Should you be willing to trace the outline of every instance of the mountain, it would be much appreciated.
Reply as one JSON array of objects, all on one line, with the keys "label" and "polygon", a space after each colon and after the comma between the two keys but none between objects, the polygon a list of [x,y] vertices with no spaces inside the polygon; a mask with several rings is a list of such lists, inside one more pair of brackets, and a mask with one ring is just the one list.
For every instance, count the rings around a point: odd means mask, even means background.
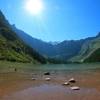
[{"label": "mountain", "polygon": [[62,42],[57,42],[53,43],[49,42],[45,42],[43,41],[32,37],[23,31],[18,29],[14,26],[12,26],[12,28],[18,35],[21,39],[33,48],[42,55],[43,55],[48,58],[50,58],[50,61],[54,61],[55,59],[59,60],[57,61],[60,62],[60,60],[66,62],[64,61],[73,62],[82,62],[87,61],[84,59],[88,59],[86,58],[90,57],[91,54],[100,47],[99,44],[100,46],[99,36],[100,38],[100,33],[95,37],[90,37],[85,39],[75,40],[69,40],[71,41],[66,40]]},{"label": "mountain", "polygon": [[18,29],[14,26],[12,26],[12,28],[17,34],[22,40],[23,38],[24,43],[25,42],[33,48],[36,48],[34,49],[42,55],[47,56],[45,57],[49,56],[50,57],[54,55],[55,50],[53,45],[38,39],[32,37],[23,31]]},{"label": "mountain", "polygon": [[81,47],[85,41],[86,40],[81,39],[83,40],[79,40],[75,41],[74,40],[68,41],[59,42],[54,44],[55,43],[45,42],[43,41],[32,37],[23,31],[18,29],[14,26],[12,26],[12,28],[18,35],[21,39],[33,48],[38,52],[46,57],[59,59],[63,60],[66,59],[66,60],[76,55],[77,55],[81,48]]},{"label": "mountain", "polygon": [[[55,43],[48,43],[38,39],[36,39],[30,36],[26,33],[22,31],[17,29],[18,28],[12,28],[16,31],[20,38],[21,38],[29,45],[41,54],[45,56],[46,57],[53,58],[49,61],[53,61],[51,62],[55,61],[55,59],[59,60],[57,61],[60,62],[60,60],[66,62],[64,61],[73,62],[86,62],[90,60],[88,59],[94,59],[90,57],[95,57],[91,55],[93,54],[94,56],[97,51],[98,53],[98,50],[96,50],[100,48],[100,33],[95,37],[90,37],[85,39],[77,40],[73,40],[60,42],[53,44]],[[97,59],[96,61],[98,61]]]},{"label": "mountain", "polygon": [[15,31],[13,31],[11,27],[12,27],[6,19],[2,12],[0,10],[0,60],[4,60],[11,61],[16,62],[14,61],[19,62],[26,62],[31,63],[29,62],[36,63],[46,63],[46,59],[37,52],[32,48],[26,44],[23,40],[21,40]]},{"label": "mountain", "polygon": [[[16,28],[15,25],[10,25],[8,21],[6,19],[2,12],[0,10],[0,60],[16,61],[21,62],[28,62],[41,63],[45,63],[47,62],[46,59],[44,59],[47,58],[49,62],[57,63],[61,62],[60,63],[64,62],[65,63],[66,61],[71,62],[99,62],[100,60],[100,32],[97,36],[93,37],[90,37],[85,39],[75,40],[69,40],[71,41],[66,40],[62,42],[45,42],[43,41],[32,37],[23,31],[19,29]],[[44,57],[45,55],[45,58]]]},{"label": "mountain", "polygon": [[86,41],[83,45],[80,51],[77,56],[74,57],[70,59],[70,61],[75,62],[100,62],[100,32],[96,37],[92,37],[92,38],[86,40]]}]

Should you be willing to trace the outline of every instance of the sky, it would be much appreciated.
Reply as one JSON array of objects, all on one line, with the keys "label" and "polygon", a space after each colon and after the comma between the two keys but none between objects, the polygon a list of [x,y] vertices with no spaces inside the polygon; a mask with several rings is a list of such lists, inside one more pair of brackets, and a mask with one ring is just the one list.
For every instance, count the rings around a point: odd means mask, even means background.
[{"label": "sky", "polygon": [[10,24],[15,24],[16,27],[24,31],[33,37],[40,39],[44,41],[55,41],[72,40],[76,40],[97,35],[97,34],[100,30],[100,0],[41,0],[41,1],[43,5],[43,9],[40,14],[35,15],[33,14],[32,14],[25,9],[25,5],[28,0],[0,0],[0,8],[2,12],[3,12]]}]

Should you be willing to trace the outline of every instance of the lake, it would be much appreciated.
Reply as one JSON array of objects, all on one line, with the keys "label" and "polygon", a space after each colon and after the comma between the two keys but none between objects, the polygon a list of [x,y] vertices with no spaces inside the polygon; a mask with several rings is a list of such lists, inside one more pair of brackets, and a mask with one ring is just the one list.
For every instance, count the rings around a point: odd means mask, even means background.
[{"label": "lake", "polygon": [[[100,63],[82,64],[67,64],[45,65],[41,65],[25,64],[19,63],[1,62],[0,65],[0,100],[23,100],[21,99],[28,100],[74,100],[72,99],[79,100],[100,100]],[[73,77],[74,79],[75,77],[76,83],[71,83],[70,85],[66,86],[61,85],[63,84],[63,83],[68,81],[68,80]],[[80,88],[80,90],[74,91],[69,88],[73,86],[79,86]],[[50,72],[50,75],[44,75],[45,72]],[[46,81],[45,78],[51,78],[51,80],[50,81]],[[14,68],[17,68],[17,72],[14,71]],[[34,78],[37,80],[32,80],[32,78]]]}]

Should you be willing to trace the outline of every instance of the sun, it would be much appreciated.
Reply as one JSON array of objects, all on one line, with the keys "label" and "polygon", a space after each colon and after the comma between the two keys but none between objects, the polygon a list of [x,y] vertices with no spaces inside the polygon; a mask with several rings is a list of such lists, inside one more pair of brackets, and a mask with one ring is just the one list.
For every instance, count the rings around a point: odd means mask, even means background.
[{"label": "sun", "polygon": [[40,14],[43,10],[44,6],[43,8],[43,1],[41,0],[27,0],[25,5],[25,9],[30,13],[36,15]]}]

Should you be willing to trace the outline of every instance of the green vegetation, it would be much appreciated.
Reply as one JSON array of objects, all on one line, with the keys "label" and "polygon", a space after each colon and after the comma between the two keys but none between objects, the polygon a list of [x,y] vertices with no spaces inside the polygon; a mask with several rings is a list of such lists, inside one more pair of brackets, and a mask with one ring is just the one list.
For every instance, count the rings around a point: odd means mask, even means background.
[{"label": "green vegetation", "polygon": [[[6,19],[4,15],[3,15],[1,11],[0,12],[0,60],[5,61],[19,62],[28,63],[39,63],[46,64],[47,62],[50,63],[55,64],[70,63],[74,63],[93,62],[100,62],[100,33],[95,37],[93,37],[85,39],[74,41],[64,41],[55,45],[54,45],[47,43],[41,41],[28,36],[29,35],[26,35],[21,31],[16,28],[16,29],[11,25],[9,23]],[[45,55],[47,57],[44,57],[39,54]],[[39,53],[37,52],[40,52],[40,54]]]},{"label": "green vegetation", "polygon": [[91,54],[88,58],[83,61],[86,62],[100,62],[100,48],[98,49]]},{"label": "green vegetation", "polygon": [[78,55],[77,55],[70,59],[71,62],[77,62],[81,63],[86,62],[100,62],[100,57],[98,57],[100,54],[99,55],[100,43],[100,32],[97,36],[90,39],[87,39],[85,43],[83,45]]},{"label": "green vegetation", "polygon": [[42,56],[39,54],[33,49],[27,45],[17,36],[16,32],[13,31],[10,25],[1,12],[0,13],[0,60],[10,61],[15,62],[32,63],[46,63],[46,59]]}]

